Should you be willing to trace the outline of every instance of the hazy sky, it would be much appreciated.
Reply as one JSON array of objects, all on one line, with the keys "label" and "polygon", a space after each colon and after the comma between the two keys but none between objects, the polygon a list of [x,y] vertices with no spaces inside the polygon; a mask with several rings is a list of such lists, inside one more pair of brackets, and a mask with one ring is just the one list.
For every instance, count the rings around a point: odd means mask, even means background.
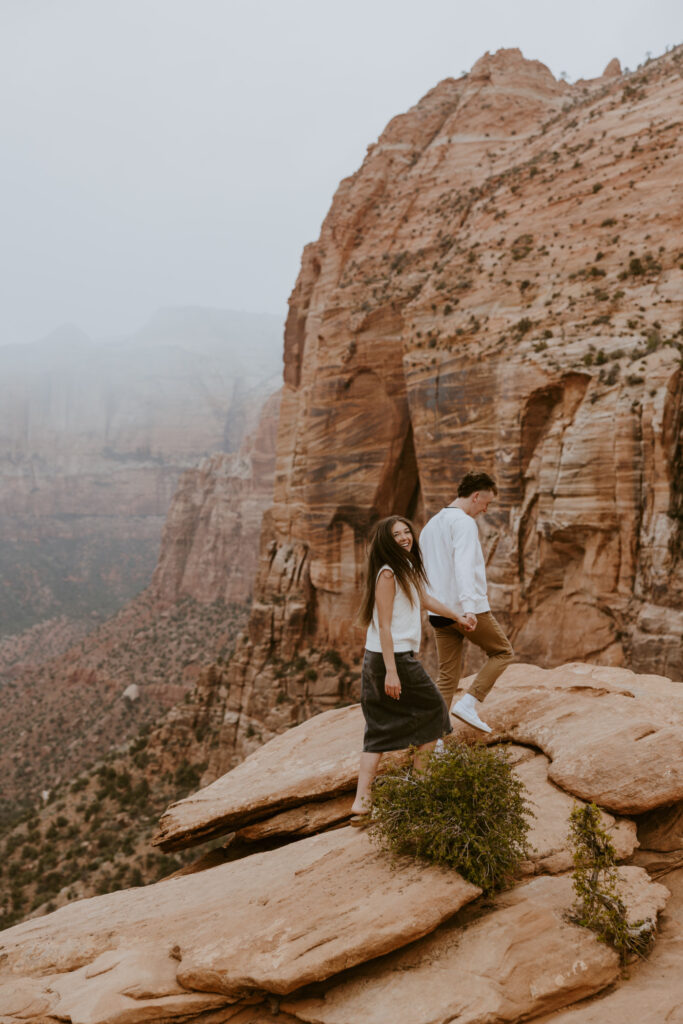
[{"label": "hazy sky", "polygon": [[683,40],[683,0],[343,0],[0,0],[0,344],[33,339],[67,321],[94,335],[132,331],[159,306],[197,304],[283,314],[297,274],[302,246],[316,237],[338,181],[355,170],[389,118],[412,105],[439,80],[470,68],[485,50],[514,46],[572,79],[598,76],[614,55],[631,68]]}]

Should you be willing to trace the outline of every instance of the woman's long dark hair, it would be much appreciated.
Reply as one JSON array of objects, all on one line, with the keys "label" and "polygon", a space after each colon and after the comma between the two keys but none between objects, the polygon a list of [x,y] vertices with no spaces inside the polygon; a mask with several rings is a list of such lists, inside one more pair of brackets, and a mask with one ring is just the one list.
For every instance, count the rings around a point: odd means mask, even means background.
[{"label": "woman's long dark hair", "polygon": [[[372,620],[375,602],[375,590],[378,573],[386,564],[393,570],[396,581],[412,604],[411,584],[418,586],[427,582],[419,545],[413,524],[402,516],[394,515],[377,522],[369,542],[363,596],[358,618],[361,625],[368,626]],[[404,523],[410,529],[413,539],[413,545],[410,551],[399,546],[392,534],[392,528],[398,522]]]}]

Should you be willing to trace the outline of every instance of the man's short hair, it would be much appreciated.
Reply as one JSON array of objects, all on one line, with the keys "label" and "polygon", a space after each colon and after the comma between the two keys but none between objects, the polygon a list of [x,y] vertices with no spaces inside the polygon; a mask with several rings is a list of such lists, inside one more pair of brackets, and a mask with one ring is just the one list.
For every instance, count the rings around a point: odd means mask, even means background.
[{"label": "man's short hair", "polygon": [[497,485],[495,481],[489,474],[481,472],[468,472],[462,479],[458,487],[457,497],[461,498],[465,498],[478,491],[491,491],[497,495]]}]

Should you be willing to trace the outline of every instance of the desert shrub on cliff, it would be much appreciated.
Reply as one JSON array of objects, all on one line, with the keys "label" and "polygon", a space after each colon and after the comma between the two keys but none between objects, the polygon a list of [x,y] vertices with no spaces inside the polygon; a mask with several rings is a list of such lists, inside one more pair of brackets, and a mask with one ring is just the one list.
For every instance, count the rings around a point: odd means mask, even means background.
[{"label": "desert shrub on cliff", "polygon": [[373,813],[370,835],[381,847],[394,854],[406,853],[454,868],[465,878],[486,892],[504,887],[509,882],[528,853],[527,835],[532,814],[526,800],[524,784],[513,773],[504,751],[479,745],[471,746],[452,744],[441,753],[431,754],[421,772],[405,765],[394,766],[378,778],[373,788]]},{"label": "desert shrub on cliff", "polygon": [[600,940],[610,945],[618,952],[623,963],[635,955],[644,957],[655,939],[655,922],[650,919],[629,924],[626,907],[619,893],[615,849],[608,835],[601,826],[600,812],[595,803],[575,807],[571,813],[569,838],[574,862],[573,883],[576,899],[572,912],[568,916],[572,922],[593,930]]}]

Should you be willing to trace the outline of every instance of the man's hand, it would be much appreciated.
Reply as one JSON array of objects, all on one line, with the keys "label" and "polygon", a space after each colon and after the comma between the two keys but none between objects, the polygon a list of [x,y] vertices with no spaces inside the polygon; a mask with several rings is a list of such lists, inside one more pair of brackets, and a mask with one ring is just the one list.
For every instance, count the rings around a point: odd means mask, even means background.
[{"label": "man's hand", "polygon": [[387,671],[385,679],[385,691],[389,697],[399,700],[401,691],[401,686],[397,671],[393,670],[394,671]]},{"label": "man's hand", "polygon": [[477,619],[475,613],[467,613],[459,619],[460,624],[466,632],[471,632],[477,627]]}]

